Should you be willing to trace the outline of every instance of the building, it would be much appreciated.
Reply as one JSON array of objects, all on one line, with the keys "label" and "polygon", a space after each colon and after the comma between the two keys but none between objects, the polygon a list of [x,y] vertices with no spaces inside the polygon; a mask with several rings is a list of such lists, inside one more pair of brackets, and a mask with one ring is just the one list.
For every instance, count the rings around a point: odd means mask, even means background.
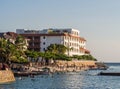
[{"label": "building", "polygon": [[17,33],[22,35],[28,39],[29,39],[29,46],[28,48],[29,50],[42,51],[42,52],[45,51],[50,44],[62,44],[68,48],[69,48],[66,52],[65,54],[69,55],[67,56],[79,55],[83,55],[91,53],[86,49],[86,40],[84,38],[80,37],[80,33],[79,30],[73,29],[69,28],[71,29],[55,29],[49,28],[51,29],[35,30],[28,30],[20,29],[16,29],[16,33]]}]

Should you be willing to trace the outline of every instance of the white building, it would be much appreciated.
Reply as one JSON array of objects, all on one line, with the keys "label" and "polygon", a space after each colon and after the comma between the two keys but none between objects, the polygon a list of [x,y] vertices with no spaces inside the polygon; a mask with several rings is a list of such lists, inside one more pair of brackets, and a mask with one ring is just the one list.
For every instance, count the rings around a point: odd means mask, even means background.
[{"label": "white building", "polygon": [[[16,29],[16,32],[28,38],[30,38],[31,37],[33,42],[32,43],[32,47],[31,47],[31,43],[29,47],[30,47],[34,49],[35,51],[36,45],[37,44],[37,47],[39,43],[39,51],[45,51],[50,44],[62,44],[69,48],[69,50],[67,50],[65,54],[70,55],[68,56],[79,55],[85,55],[87,52],[87,54],[91,53],[87,50],[86,49],[86,40],[84,38],[80,37],[80,33],[79,30],[73,29],[47,29],[36,31],[30,30]],[[36,42],[33,40],[39,40],[38,43],[33,43]]]}]

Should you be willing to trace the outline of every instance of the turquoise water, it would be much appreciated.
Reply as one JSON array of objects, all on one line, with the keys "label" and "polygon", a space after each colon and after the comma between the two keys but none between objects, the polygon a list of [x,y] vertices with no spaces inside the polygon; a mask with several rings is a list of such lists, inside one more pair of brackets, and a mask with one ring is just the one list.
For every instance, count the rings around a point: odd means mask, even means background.
[{"label": "turquoise water", "polygon": [[[120,89],[120,76],[98,76],[97,74],[102,71],[100,70],[92,70],[88,71],[85,71],[76,73],[74,72],[65,73],[49,75],[43,75],[35,76],[34,78],[26,77],[22,77],[22,79],[18,78],[16,78],[16,82],[11,83],[7,84],[4,84],[0,85],[0,89]],[[120,72],[120,64],[107,64],[110,66],[108,70],[104,70],[107,71],[115,71]]]}]

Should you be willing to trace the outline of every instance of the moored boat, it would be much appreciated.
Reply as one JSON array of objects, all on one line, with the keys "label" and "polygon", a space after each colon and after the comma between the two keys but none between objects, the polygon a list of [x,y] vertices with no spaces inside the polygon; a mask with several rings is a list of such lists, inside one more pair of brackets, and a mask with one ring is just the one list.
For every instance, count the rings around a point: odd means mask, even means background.
[{"label": "moored boat", "polygon": [[111,76],[120,76],[120,72],[100,72],[98,75]]}]

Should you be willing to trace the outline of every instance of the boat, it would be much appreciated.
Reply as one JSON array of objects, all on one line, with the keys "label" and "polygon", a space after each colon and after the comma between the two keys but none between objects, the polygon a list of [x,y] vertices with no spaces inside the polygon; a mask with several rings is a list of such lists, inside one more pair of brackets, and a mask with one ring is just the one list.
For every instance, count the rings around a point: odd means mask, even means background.
[{"label": "boat", "polygon": [[120,72],[100,72],[98,75],[111,76],[120,76]]}]

